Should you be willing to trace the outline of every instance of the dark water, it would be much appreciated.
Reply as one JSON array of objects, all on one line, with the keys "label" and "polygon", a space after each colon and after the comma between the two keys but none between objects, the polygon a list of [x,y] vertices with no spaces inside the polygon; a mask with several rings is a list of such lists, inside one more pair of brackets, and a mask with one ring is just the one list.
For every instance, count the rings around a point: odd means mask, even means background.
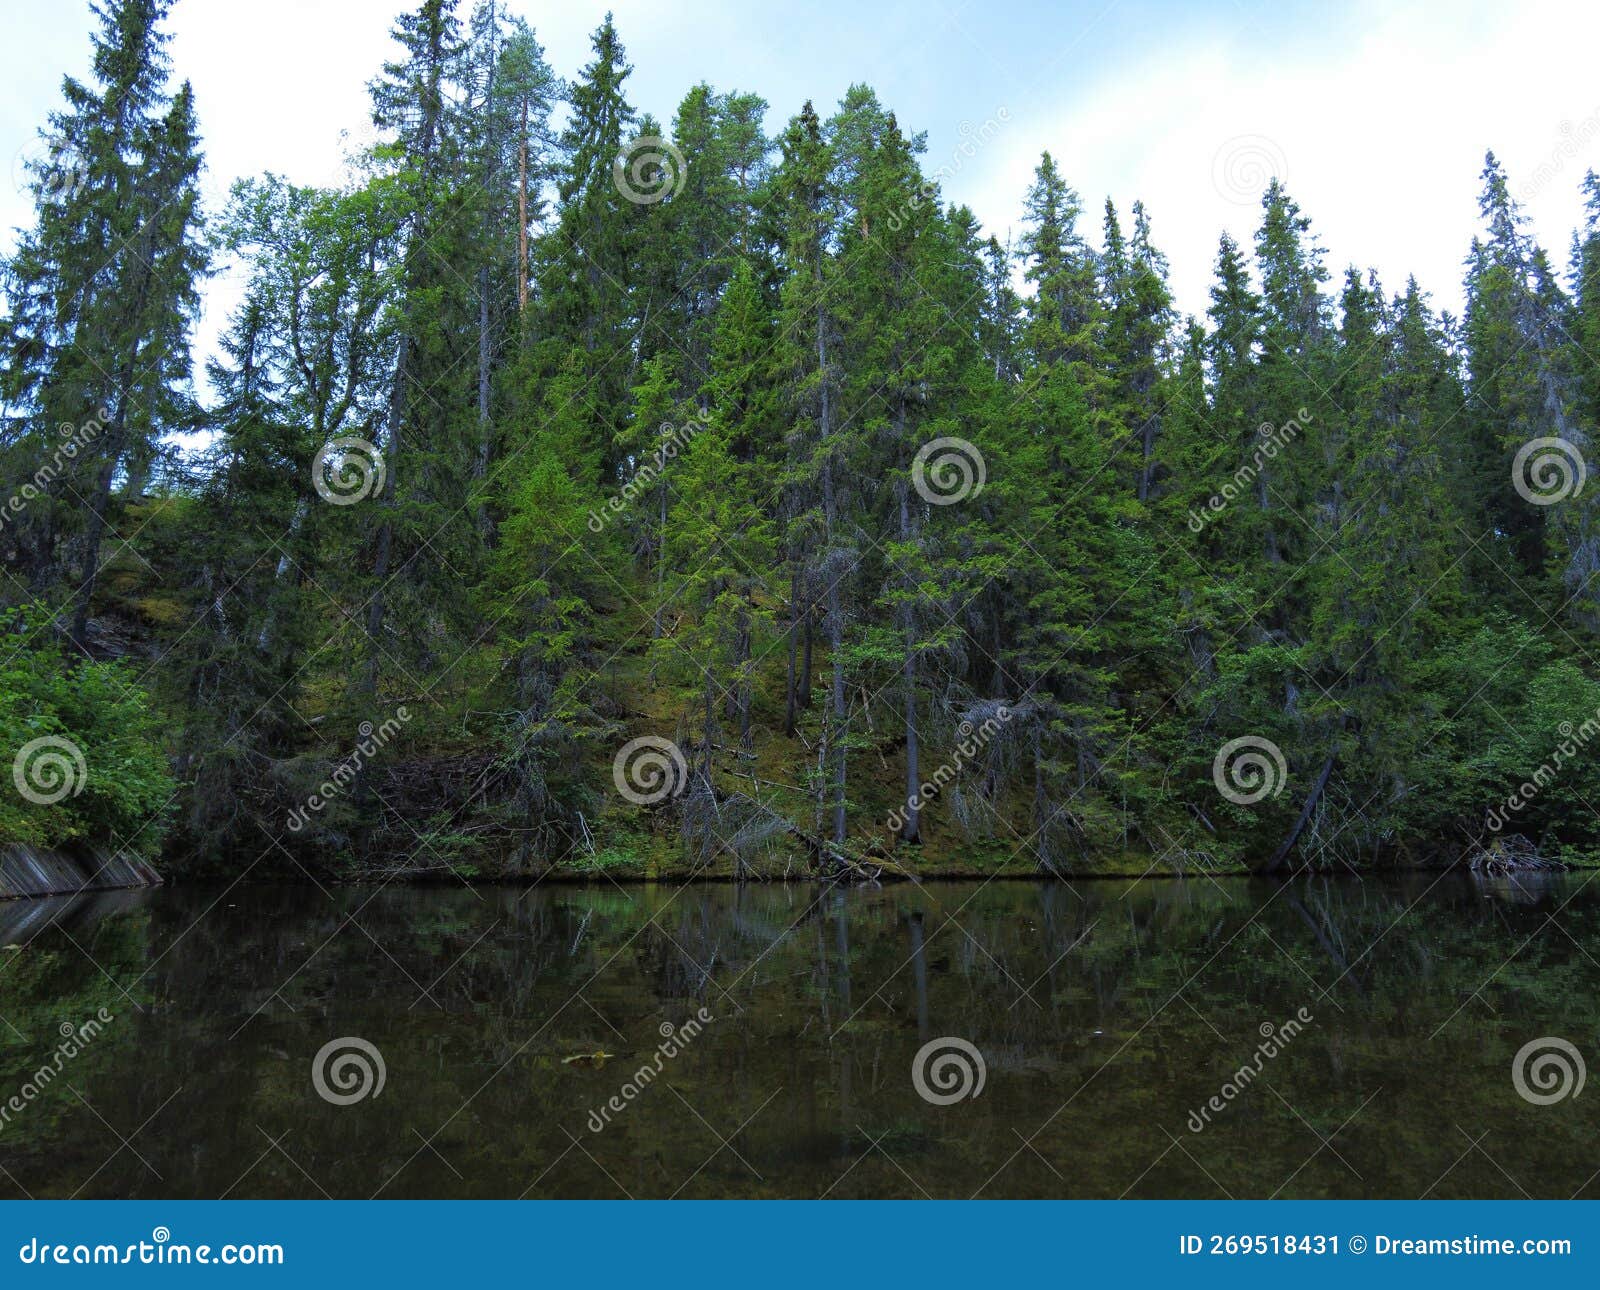
[{"label": "dark water", "polygon": [[[166,1197],[944,1196],[1031,1197],[1600,1197],[1600,1088],[1537,1106],[1514,1087],[1513,1058],[1528,1040],[1561,1037],[1591,1063],[1600,1055],[1600,885],[1579,874],[1511,886],[1431,874],[1386,881],[928,884],[842,892],[801,885],[491,889],[182,888],[0,909],[0,1103],[17,1094],[0,1129],[0,1196]],[[922,1098],[911,1075],[920,1046],[945,1036],[975,1045],[985,1071],[981,1093],[941,1106]],[[312,1063],[326,1043],[349,1036],[374,1046],[385,1066],[382,1091],[342,1106],[318,1094]],[[61,1026],[81,1028],[103,1009],[112,1019],[60,1058]],[[664,1024],[678,1025],[678,1055],[657,1059]],[[1265,1056],[1263,1026],[1282,1038]],[[33,1073],[60,1063],[42,1089]]]}]

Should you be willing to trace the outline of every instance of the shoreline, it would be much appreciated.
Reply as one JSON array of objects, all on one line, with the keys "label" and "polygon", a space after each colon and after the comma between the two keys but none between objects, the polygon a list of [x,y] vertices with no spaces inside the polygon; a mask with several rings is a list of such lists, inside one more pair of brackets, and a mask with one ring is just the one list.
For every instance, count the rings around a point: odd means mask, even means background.
[{"label": "shoreline", "polygon": [[87,887],[71,891],[0,895],[0,904],[36,900],[51,900],[113,892],[135,892],[157,888],[288,888],[312,886],[345,889],[409,888],[530,889],[541,886],[596,887],[606,884],[628,888],[703,885],[797,886],[835,886],[845,889],[895,885],[919,886],[928,882],[982,885],[995,881],[1037,883],[1194,882],[1202,880],[1258,881],[1280,884],[1303,878],[1322,878],[1345,884],[1386,881],[1409,876],[1457,874],[1495,882],[1586,873],[1600,866],[1581,866],[1491,875],[1478,873],[1463,864],[1390,866],[1363,872],[1308,870],[1268,873],[1245,870],[1195,872],[1153,871],[1142,873],[1081,873],[937,871],[914,874],[885,872],[874,882],[844,881],[816,875],[740,876],[724,873],[670,873],[651,876],[591,874],[564,872],[535,877],[451,878],[426,875],[387,878],[269,878],[228,880],[220,876],[187,877],[119,887]]}]

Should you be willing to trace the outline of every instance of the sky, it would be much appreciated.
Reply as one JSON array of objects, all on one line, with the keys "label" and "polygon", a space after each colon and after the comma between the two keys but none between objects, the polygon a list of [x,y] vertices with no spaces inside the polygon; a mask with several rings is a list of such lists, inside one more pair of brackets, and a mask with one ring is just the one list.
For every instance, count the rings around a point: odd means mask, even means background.
[{"label": "sky", "polygon": [[[784,3],[502,0],[534,27],[557,74],[572,78],[590,57],[589,36],[610,6],[634,70],[626,86],[633,105],[668,124],[683,93],[698,81],[764,95],[772,134],[810,97],[825,115],[855,81],[871,84],[908,130],[927,132],[925,168],[1002,239],[1016,231],[1023,195],[1041,151],[1049,149],[1084,202],[1085,229],[1097,243],[1103,200],[1146,202],[1156,244],[1169,256],[1178,308],[1203,313],[1221,231],[1248,243],[1258,221],[1260,189],[1276,173],[1310,218],[1336,283],[1346,265],[1375,269],[1392,293],[1413,273],[1439,308],[1460,311],[1462,263],[1478,223],[1476,204],[1485,149],[1497,151],[1538,239],[1562,266],[1581,216],[1580,179],[1600,163],[1600,81],[1593,76],[1593,51],[1600,46],[1600,4],[1582,0],[1316,4],[1290,0],[1080,0],[1056,4],[958,0]],[[219,205],[233,178],[272,170],[300,183],[336,181],[347,146],[368,136],[366,82],[395,48],[387,35],[401,0],[176,0],[169,22],[174,76],[193,81],[206,154],[208,199]],[[62,75],[86,73],[92,20],[86,0],[0,0],[0,29],[9,34],[0,91],[0,200],[0,248],[32,217],[18,158],[37,150],[37,129],[59,102]],[[223,273],[210,284],[198,342],[204,352],[237,296],[237,277]]]}]

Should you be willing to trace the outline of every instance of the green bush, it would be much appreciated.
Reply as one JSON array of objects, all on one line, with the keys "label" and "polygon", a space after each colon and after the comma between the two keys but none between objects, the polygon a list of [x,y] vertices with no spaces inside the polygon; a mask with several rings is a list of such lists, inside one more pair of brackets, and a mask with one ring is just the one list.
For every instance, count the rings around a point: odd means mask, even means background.
[{"label": "green bush", "polygon": [[63,848],[76,843],[105,845],[143,856],[154,856],[160,847],[175,786],[159,738],[160,722],[125,663],[70,660],[45,629],[24,630],[20,614],[0,626],[0,749],[5,759],[0,787],[0,842]]}]

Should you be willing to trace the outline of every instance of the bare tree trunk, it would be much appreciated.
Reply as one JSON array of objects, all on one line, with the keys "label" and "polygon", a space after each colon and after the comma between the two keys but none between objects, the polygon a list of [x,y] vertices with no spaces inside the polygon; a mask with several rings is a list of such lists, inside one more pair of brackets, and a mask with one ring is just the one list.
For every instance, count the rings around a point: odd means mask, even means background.
[{"label": "bare tree trunk", "polygon": [[[368,696],[376,697],[380,669],[380,645],[385,609],[384,590],[393,556],[394,512],[399,494],[404,423],[407,402],[405,392],[413,340],[408,331],[401,330],[389,403],[386,472],[385,517],[378,535],[373,571],[377,588],[369,604],[366,625],[368,655],[365,688]],[[424,192],[433,170],[434,144],[440,111],[439,74],[435,71],[430,78],[415,154]],[[421,202],[409,217],[408,253],[428,235]],[[368,762],[358,774],[358,793],[363,791],[367,783]],[[405,289],[408,293],[411,285],[409,270]],[[437,56],[439,51],[436,47],[429,52]]]},{"label": "bare tree trunk", "polygon": [[828,617],[832,671],[832,724],[834,732],[833,819],[834,841],[842,846],[846,839],[847,749],[845,743],[846,716],[842,640],[842,610],[837,580],[833,581],[828,594]]},{"label": "bare tree trunk", "polygon": [[665,535],[667,524],[667,486],[664,480],[656,484],[659,497],[658,512],[658,526],[655,539],[656,583],[655,605],[652,617],[652,639],[659,640],[662,635],[662,619],[664,607],[665,549]]},{"label": "bare tree trunk", "polygon": [[1264,867],[1262,872],[1273,873],[1281,871],[1289,854],[1293,849],[1326,787],[1337,758],[1337,748],[1326,758],[1295,822],[1284,840]]},{"label": "bare tree trunk", "polygon": [[715,686],[708,670],[705,675],[704,692],[704,724],[702,748],[703,771],[707,790],[711,792],[715,730]]},{"label": "bare tree trunk", "polygon": [[741,750],[747,753],[753,750],[751,717],[752,703],[752,690],[749,667],[751,648],[751,636],[748,612],[741,612],[738,633],[738,658],[739,684],[738,689]]},{"label": "bare tree trunk", "polygon": [[[492,431],[490,421],[490,391],[491,353],[489,301],[490,275],[488,265],[480,266],[478,277],[479,310],[478,379],[478,407],[479,437],[473,477],[480,485],[487,476],[492,449]],[[486,501],[480,496],[476,509],[477,526],[485,538],[489,538],[490,526]]]},{"label": "bare tree trunk", "polygon": [[813,700],[812,693],[814,624],[814,607],[809,598],[810,590],[808,581],[805,585],[807,600],[804,608],[801,677],[799,692],[799,706],[803,709],[810,709]]},{"label": "bare tree trunk", "polygon": [[74,643],[82,650],[87,650],[87,627],[94,590],[98,579],[99,551],[107,525],[106,519],[116,467],[126,440],[125,403],[120,399],[107,442],[106,457],[95,478],[85,533],[83,575],[78,590],[71,631]]},{"label": "bare tree trunk", "polygon": [[797,702],[797,646],[800,623],[799,562],[792,562],[791,567],[790,616],[787,646],[784,733],[786,737],[793,737],[796,730]]},{"label": "bare tree trunk", "polygon": [[1145,419],[1141,437],[1142,443],[1142,460],[1138,479],[1137,496],[1140,502],[1148,501],[1152,470],[1151,460],[1153,455],[1156,422],[1152,415]]}]

